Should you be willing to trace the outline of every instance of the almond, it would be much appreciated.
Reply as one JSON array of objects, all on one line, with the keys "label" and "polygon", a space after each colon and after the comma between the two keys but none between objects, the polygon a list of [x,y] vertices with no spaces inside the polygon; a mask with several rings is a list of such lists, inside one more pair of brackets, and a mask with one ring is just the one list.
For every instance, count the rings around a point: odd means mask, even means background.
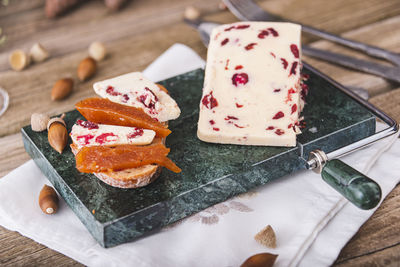
[{"label": "almond", "polygon": [[80,63],[77,70],[77,75],[79,79],[79,80],[84,81],[90,78],[95,74],[97,67],[96,61],[92,58],[90,57],[86,57],[88,58],[83,59]]},{"label": "almond", "polygon": [[74,83],[72,79],[70,78],[65,78],[57,81],[54,85],[51,92],[51,99],[54,101],[62,100],[63,99],[69,95],[72,92]]},{"label": "almond", "polygon": [[60,118],[54,118],[50,120],[47,127],[48,129],[48,139],[49,143],[55,150],[61,154],[67,143],[68,139],[68,133],[65,124],[66,123],[62,120],[63,116]]}]

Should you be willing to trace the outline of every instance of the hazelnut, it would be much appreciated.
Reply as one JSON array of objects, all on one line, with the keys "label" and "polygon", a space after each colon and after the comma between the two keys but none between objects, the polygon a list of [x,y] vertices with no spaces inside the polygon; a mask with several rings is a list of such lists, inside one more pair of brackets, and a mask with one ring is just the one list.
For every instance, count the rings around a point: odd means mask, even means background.
[{"label": "hazelnut", "polygon": [[50,117],[45,114],[39,113],[33,113],[31,116],[31,126],[32,130],[38,132],[46,130],[48,122],[49,122],[50,118]]},{"label": "hazelnut", "polygon": [[24,51],[20,50],[16,50],[12,52],[9,58],[9,61],[11,68],[17,71],[21,71],[22,70],[28,66],[30,62],[30,58],[29,57]]},{"label": "hazelnut", "polygon": [[34,63],[35,62],[41,62],[45,60],[49,57],[49,54],[47,50],[39,43],[35,43],[30,50],[30,56]]},{"label": "hazelnut", "polygon": [[191,20],[195,20],[199,19],[201,15],[200,11],[196,8],[192,6],[188,6],[185,10],[184,15],[185,18]]},{"label": "hazelnut", "polygon": [[104,59],[106,55],[106,49],[103,43],[99,42],[94,42],[89,46],[88,53],[89,51],[89,56],[96,60],[96,61],[100,61]]}]

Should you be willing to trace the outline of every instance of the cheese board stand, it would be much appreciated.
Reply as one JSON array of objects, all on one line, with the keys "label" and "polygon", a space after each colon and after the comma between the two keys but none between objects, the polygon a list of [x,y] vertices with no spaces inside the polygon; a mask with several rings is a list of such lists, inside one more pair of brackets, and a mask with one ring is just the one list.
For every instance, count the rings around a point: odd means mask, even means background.
[{"label": "cheese board stand", "polygon": [[[361,140],[366,140],[375,135],[376,114],[341,90],[340,86],[312,68],[304,67],[304,73],[311,75],[308,84],[310,91],[303,114],[306,119],[307,125],[298,139],[298,145],[293,148],[227,145],[219,145],[202,142],[196,138],[199,100],[200,102],[204,71],[200,69],[171,78],[159,83],[165,86],[181,108],[182,113],[179,119],[171,122],[170,127],[173,133],[168,137],[166,145],[171,148],[170,158],[182,168],[182,174],[176,174],[165,169],[155,182],[146,187],[135,189],[122,189],[109,186],[97,179],[94,175],[81,173],[76,170],[74,157],[69,147],[60,155],[49,146],[46,133],[33,132],[30,126],[23,127],[22,134],[25,148],[35,162],[98,242],[105,247],[111,247],[155,232],[165,226],[215,204],[289,174],[302,169],[317,167],[311,158],[308,165],[306,159],[311,151],[319,149],[329,155]],[[365,198],[349,200],[367,209],[375,205],[380,198],[377,193],[379,186],[359,174],[361,178],[350,180],[349,186],[343,186],[344,176],[331,175],[330,169],[336,174],[344,173],[350,169],[333,161],[327,163],[323,169],[325,177],[344,195],[356,191],[362,192]],[[77,119],[83,117],[75,110],[66,114],[65,120],[69,131]],[[367,181],[367,186],[359,187],[358,181]],[[370,203],[365,204],[365,199],[373,199]]]}]

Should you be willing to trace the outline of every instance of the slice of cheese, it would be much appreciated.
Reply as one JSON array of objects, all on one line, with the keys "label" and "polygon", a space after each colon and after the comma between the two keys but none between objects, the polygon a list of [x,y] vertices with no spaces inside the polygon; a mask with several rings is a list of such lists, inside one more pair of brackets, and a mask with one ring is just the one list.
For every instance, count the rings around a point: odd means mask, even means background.
[{"label": "slice of cheese", "polygon": [[161,122],[172,120],[178,118],[180,114],[180,110],[176,102],[165,92],[159,88],[156,84],[144,77],[142,73],[138,72],[134,72],[126,74],[114,78],[97,82],[93,85],[94,91],[100,96],[114,102],[143,109],[145,113]]},{"label": "slice of cheese", "polygon": [[301,28],[298,24],[265,22],[241,22],[220,26],[214,29],[210,39],[202,98],[200,102],[200,112],[198,126],[198,138],[206,142],[251,145],[276,146],[296,146],[296,126],[299,122],[299,114],[304,104],[300,96],[301,46],[300,40],[301,34]]},{"label": "slice of cheese", "polygon": [[146,145],[152,143],[155,136],[155,132],[151,130],[133,127],[115,126],[111,125],[97,124],[92,122],[79,120],[73,126],[70,135],[73,142],[75,144],[78,146],[78,150],[85,146],[108,146],[128,144],[141,145]]}]

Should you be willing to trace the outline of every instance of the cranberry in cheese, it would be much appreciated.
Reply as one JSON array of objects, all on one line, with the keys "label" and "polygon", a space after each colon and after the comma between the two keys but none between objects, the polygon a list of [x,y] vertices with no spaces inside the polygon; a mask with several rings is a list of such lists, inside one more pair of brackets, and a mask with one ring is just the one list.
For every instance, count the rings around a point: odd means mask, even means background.
[{"label": "cranberry in cheese", "polygon": [[151,130],[144,129],[135,127],[129,127],[109,125],[99,124],[94,123],[89,121],[78,120],[73,126],[70,135],[73,143],[77,145],[79,149],[86,146],[109,146],[129,144],[140,145],[146,145],[152,143],[155,136],[155,132]]},{"label": "cranberry in cheese", "polygon": [[180,110],[176,102],[165,92],[159,88],[156,84],[144,77],[142,73],[138,72],[133,72],[110,79],[98,82],[93,85],[95,92],[100,96],[114,102],[121,104],[143,109],[145,113],[161,122],[172,120],[178,118],[180,114]]},{"label": "cranberry in cheese", "polygon": [[297,127],[299,123],[299,114],[304,104],[300,96],[301,90],[300,82],[301,58],[301,28],[298,24],[286,23],[262,22],[241,22],[220,26],[214,29],[211,36],[208,51],[204,85],[202,98],[200,102],[200,112],[198,126],[198,137],[205,142],[249,145],[278,146],[295,146]]}]

